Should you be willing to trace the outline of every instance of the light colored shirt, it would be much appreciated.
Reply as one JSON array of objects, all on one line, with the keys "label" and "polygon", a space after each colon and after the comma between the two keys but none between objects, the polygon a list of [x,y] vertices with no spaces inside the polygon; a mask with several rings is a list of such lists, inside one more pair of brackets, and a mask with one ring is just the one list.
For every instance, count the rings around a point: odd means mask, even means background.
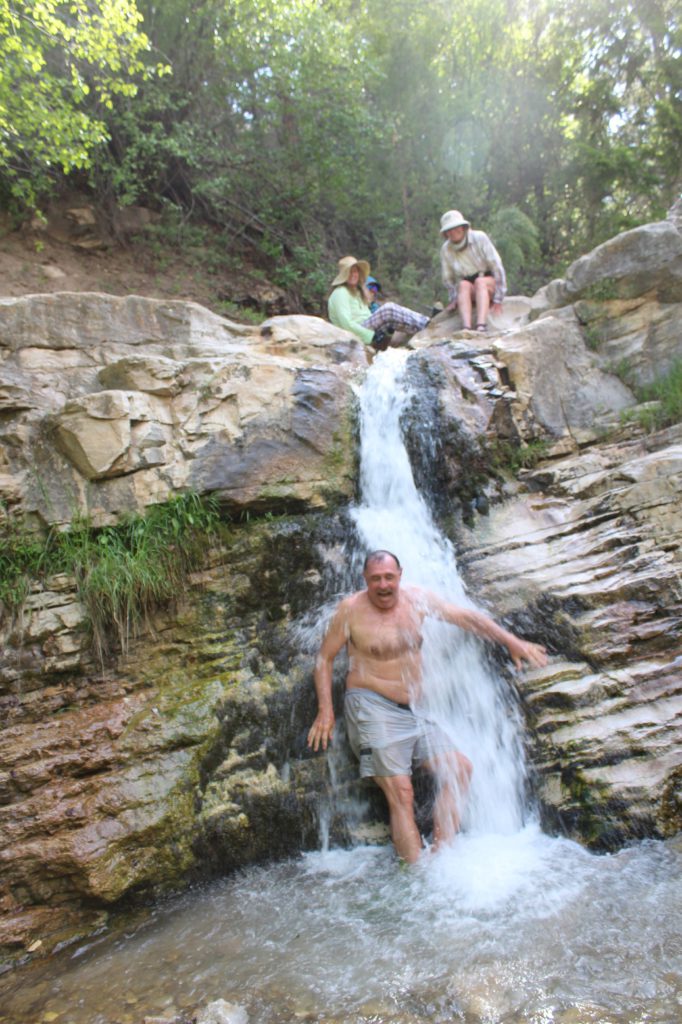
[{"label": "light colored shirt", "polygon": [[443,281],[447,288],[450,303],[457,299],[457,284],[464,278],[480,272],[491,272],[495,281],[495,290],[492,303],[502,303],[507,291],[506,274],[499,254],[486,232],[469,229],[467,233],[468,243],[464,249],[458,251],[452,243],[447,240],[442,246],[440,255]]},{"label": "light colored shirt", "polygon": [[361,324],[370,316],[370,310],[368,306],[358,294],[352,292],[344,285],[339,285],[333,289],[328,301],[328,313],[331,323],[352,332],[357,338],[367,345],[371,344],[374,332]]}]

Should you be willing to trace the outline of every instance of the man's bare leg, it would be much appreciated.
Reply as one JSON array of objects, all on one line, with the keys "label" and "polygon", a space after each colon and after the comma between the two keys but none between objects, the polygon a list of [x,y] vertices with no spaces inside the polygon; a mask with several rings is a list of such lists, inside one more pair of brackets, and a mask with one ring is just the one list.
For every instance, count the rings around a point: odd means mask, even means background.
[{"label": "man's bare leg", "polygon": [[466,756],[455,751],[433,756],[424,766],[433,774],[436,781],[437,791],[433,811],[433,847],[435,852],[440,846],[450,844],[459,832],[461,821],[461,809],[466,799],[473,769],[472,764]]},{"label": "man's bare leg", "polygon": [[416,863],[422,851],[422,840],[414,818],[414,794],[410,776],[393,776],[387,777],[375,776],[374,780],[384,793],[387,799],[389,810],[391,836],[398,856],[408,863]]},{"label": "man's bare leg", "polygon": [[472,283],[468,281],[463,280],[458,283],[457,302],[458,308],[462,322],[463,329],[471,329],[472,325],[472,306],[474,298],[474,289]]},{"label": "man's bare leg", "polygon": [[486,276],[478,276],[474,283],[474,290],[476,309],[476,317],[477,325],[486,325],[487,321],[490,304],[495,287],[494,279]]}]

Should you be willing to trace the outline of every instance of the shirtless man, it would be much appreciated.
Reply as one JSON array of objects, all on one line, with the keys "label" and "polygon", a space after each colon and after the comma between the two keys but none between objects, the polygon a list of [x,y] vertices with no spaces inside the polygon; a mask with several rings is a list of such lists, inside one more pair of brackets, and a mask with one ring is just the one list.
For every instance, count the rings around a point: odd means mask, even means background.
[{"label": "shirtless man", "polygon": [[433,808],[434,846],[453,839],[459,828],[459,806],[468,788],[472,767],[469,759],[452,748],[452,741],[432,722],[414,714],[410,705],[418,703],[421,685],[422,622],[428,615],[504,645],[517,669],[525,662],[536,668],[548,663],[545,648],[518,638],[481,613],[450,604],[434,594],[416,587],[400,587],[402,572],[397,556],[382,550],[369,553],[363,566],[366,588],[339,602],[317,657],[314,677],[319,709],[308,735],[308,744],[313,750],[326,749],[333,735],[335,721],[332,702],[332,674],[334,658],[347,645],[349,659],[344,712],[351,746],[360,760],[360,777],[374,779],[388,800],[391,834],[398,855],[409,864],[418,860],[423,844],[415,821],[411,768],[413,755],[435,776],[439,788]]}]

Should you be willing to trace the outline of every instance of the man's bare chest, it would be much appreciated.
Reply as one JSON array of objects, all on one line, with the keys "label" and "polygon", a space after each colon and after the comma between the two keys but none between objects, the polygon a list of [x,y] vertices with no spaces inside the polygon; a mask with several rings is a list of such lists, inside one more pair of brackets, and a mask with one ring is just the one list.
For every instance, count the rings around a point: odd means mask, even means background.
[{"label": "man's bare chest", "polygon": [[350,623],[350,644],[358,653],[366,657],[381,660],[390,660],[399,659],[417,652],[421,645],[421,634],[418,622],[413,615],[399,614],[388,616],[378,614],[363,616],[361,620]]}]

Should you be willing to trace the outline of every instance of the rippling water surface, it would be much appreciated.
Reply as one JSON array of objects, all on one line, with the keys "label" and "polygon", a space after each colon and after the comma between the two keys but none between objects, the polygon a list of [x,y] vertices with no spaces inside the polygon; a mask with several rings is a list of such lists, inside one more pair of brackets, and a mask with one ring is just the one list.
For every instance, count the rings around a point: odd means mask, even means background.
[{"label": "rippling water surface", "polygon": [[413,870],[400,869],[389,848],[368,847],[314,854],[213,884],[156,908],[150,918],[124,934],[110,936],[54,960],[46,972],[34,968],[0,985],[0,1017],[15,1024],[44,1021],[67,1024],[141,1024],[145,1016],[190,1009],[220,997],[247,1007],[250,1021],[274,1024],[304,1020],[385,1024],[460,1021],[470,1024],[551,1024],[673,1024],[682,1019],[682,967],[679,936],[682,847],[673,843],[646,843],[610,856],[593,856],[572,842],[547,837],[531,824],[514,835],[468,835]]}]

